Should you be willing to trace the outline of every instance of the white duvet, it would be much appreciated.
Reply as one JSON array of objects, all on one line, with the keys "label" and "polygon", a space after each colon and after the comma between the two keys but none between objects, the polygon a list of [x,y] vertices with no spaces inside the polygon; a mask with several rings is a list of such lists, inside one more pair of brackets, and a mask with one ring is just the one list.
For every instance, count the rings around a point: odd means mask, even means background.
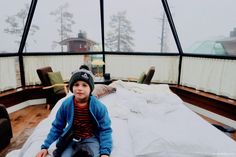
[{"label": "white duvet", "polygon": [[[107,106],[112,121],[113,135],[113,149],[111,157],[236,157],[236,142],[221,132],[183,105],[183,103],[181,99],[169,90],[168,85],[146,85],[127,82],[117,81],[111,84],[116,87],[117,91],[99,99]],[[16,150],[9,153],[6,157],[32,157],[40,150],[40,146],[45,138],[51,126],[52,120],[53,122],[57,110],[60,106],[63,99],[56,104],[48,118],[39,123],[34,132],[29,138],[20,150]],[[55,148],[55,143],[53,143],[49,150],[50,155]]]}]

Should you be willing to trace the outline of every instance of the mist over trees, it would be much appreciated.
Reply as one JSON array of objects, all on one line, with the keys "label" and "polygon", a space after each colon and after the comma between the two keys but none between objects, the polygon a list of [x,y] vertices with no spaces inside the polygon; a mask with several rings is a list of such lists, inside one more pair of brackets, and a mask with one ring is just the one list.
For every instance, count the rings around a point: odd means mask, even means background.
[{"label": "mist over trees", "polygon": [[[59,23],[59,28],[57,30],[59,34],[60,41],[54,41],[53,42],[53,46],[52,44],[53,49],[59,45],[59,42],[60,42],[65,39],[69,38],[71,33],[72,33],[72,25],[76,24],[75,23],[75,21],[73,19],[73,14],[67,11],[68,7],[69,7],[68,3],[65,4],[60,6],[54,11],[49,14],[56,17],[55,21],[58,23]],[[63,47],[61,44],[61,52],[63,52]]]},{"label": "mist over trees", "polygon": [[119,12],[116,14],[111,16],[111,20],[109,24],[110,28],[110,31],[107,33],[105,41],[105,45],[107,50],[121,52],[130,52],[134,51],[133,48],[134,45],[133,40],[132,34],[134,33],[134,30],[132,29],[131,22],[127,19],[125,10],[124,12]]},{"label": "mist over trees", "polygon": [[[29,4],[25,4],[25,7],[23,8],[14,15],[10,16],[8,16],[5,20],[5,21],[8,26],[8,27],[4,29],[4,32],[13,35],[15,35],[19,38],[15,38],[15,43],[20,44],[21,38],[22,37],[25,25],[25,23],[27,19],[29,8]],[[40,28],[39,27],[39,26],[32,24],[31,25],[28,36],[29,35],[33,36]],[[27,48],[28,46],[27,42],[25,43],[24,52],[27,52]],[[36,43],[36,40],[33,41]]]}]

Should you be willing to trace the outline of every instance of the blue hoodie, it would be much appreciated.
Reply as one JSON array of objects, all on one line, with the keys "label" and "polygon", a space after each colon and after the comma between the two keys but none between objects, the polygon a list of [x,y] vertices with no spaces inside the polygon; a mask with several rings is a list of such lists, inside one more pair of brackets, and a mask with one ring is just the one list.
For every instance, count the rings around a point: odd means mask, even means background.
[{"label": "blue hoodie", "polygon": [[[110,155],[112,148],[112,139],[111,132],[112,134],[111,124],[111,120],[110,120],[106,106],[99,101],[96,97],[90,95],[89,110],[92,116],[92,118],[97,126],[98,130],[95,130],[95,136],[99,139],[100,145],[100,154],[105,154]],[[63,102],[56,115],[56,117],[52,124],[52,127],[44,143],[41,147],[43,149],[48,149],[51,144],[61,136],[63,136],[69,131],[72,126],[74,117],[74,96],[71,96],[66,99]]]}]

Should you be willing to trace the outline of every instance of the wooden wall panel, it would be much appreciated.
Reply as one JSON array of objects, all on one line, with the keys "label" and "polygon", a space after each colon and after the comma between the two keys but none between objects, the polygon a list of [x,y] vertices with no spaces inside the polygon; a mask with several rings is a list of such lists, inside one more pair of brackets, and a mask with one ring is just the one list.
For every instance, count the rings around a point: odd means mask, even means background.
[{"label": "wooden wall panel", "polygon": [[229,118],[233,120],[236,120],[236,101],[231,99],[226,98],[215,95],[216,94],[207,93],[190,88],[181,86],[173,85],[174,86],[170,86],[170,89],[176,94],[184,101],[193,105],[203,108],[207,110],[223,116]]},{"label": "wooden wall panel", "polygon": [[34,87],[29,87],[23,88],[23,89],[19,91],[15,90],[11,90],[0,94],[0,103],[5,105],[6,107],[10,107],[23,102],[29,100],[36,99],[45,98],[45,96],[43,90],[41,86],[32,86]]}]

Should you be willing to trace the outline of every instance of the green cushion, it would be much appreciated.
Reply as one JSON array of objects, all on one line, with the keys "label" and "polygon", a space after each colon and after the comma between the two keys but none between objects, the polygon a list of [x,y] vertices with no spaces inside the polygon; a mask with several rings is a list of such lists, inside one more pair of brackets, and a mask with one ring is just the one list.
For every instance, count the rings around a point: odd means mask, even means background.
[{"label": "green cushion", "polygon": [[143,83],[144,80],[146,76],[145,72],[142,72],[139,77],[137,81],[137,83]]},{"label": "green cushion", "polygon": [[[51,84],[51,85],[58,84],[63,84],[64,82],[60,72],[48,72],[48,76],[50,80]],[[65,88],[62,86],[56,86],[58,87],[54,87],[54,89],[53,89],[55,93],[59,92],[61,90]]]}]

